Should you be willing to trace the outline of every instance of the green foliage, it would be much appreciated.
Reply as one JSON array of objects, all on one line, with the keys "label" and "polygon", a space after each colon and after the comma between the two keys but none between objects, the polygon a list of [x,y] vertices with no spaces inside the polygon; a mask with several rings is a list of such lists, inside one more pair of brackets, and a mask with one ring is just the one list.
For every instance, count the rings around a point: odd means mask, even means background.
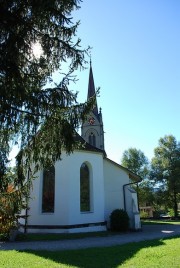
[{"label": "green foliage", "polygon": [[8,233],[6,232],[1,233],[0,231],[0,241],[8,241],[9,237]]},{"label": "green foliage", "polygon": [[143,178],[145,178],[148,174],[148,160],[147,158],[141,150],[137,150],[136,148],[129,148],[129,149],[124,151],[121,162],[123,166],[127,168],[131,171]]},{"label": "green foliage", "polygon": [[0,233],[2,237],[8,237],[9,233],[11,229],[18,228],[18,220],[19,216],[18,214],[22,211],[21,210],[26,208],[26,205],[27,199],[29,195],[29,187],[28,182],[26,182],[18,184],[16,178],[16,174],[15,170],[11,169],[9,169],[9,171],[5,174],[1,189],[0,190]]},{"label": "green foliage", "polygon": [[138,184],[138,190],[137,188],[138,194],[138,198],[140,207],[141,206],[146,206],[148,204],[152,206],[154,203],[154,191],[152,183],[147,179],[144,180]]},{"label": "green foliage", "polygon": [[180,184],[180,142],[177,142],[174,136],[170,135],[168,136],[163,137],[165,138],[160,138],[159,143],[159,145],[154,151],[155,156],[152,160],[152,165],[151,178],[155,180],[160,185],[161,191],[162,196],[164,196],[164,203],[168,207],[173,208],[175,217],[179,216],[178,215],[177,204],[179,202]]},{"label": "green foliage", "polygon": [[173,209],[169,209],[168,211],[168,215],[172,217],[176,216],[174,214],[174,210]]},{"label": "green foliage", "polygon": [[110,216],[110,227],[112,231],[127,231],[129,227],[129,217],[127,213],[127,212],[122,209],[116,209],[113,211],[112,212]]},{"label": "green foliage", "polygon": [[143,219],[148,218],[149,218],[149,216],[148,212],[142,211],[140,211],[140,218],[145,218]]},{"label": "green foliage", "polygon": [[127,168],[134,173],[138,175],[142,178],[143,178],[142,182],[138,184],[138,186],[135,190],[137,191],[138,195],[139,205],[142,206],[146,205],[146,203],[148,203],[152,204],[153,202],[153,188],[150,182],[147,178],[148,178],[149,170],[149,162],[147,158],[141,150],[137,150],[136,148],[128,148],[130,149],[124,151],[122,158],[122,165]]},{"label": "green foliage", "polygon": [[[2,164],[0,168],[0,181],[4,180],[10,150],[14,143],[19,144],[23,148],[18,160],[18,164],[21,164],[21,175],[27,173],[32,162],[37,164],[36,169],[52,165],[55,161],[61,157],[61,151],[64,149],[67,153],[71,153],[77,145],[75,137],[75,130],[86,117],[94,102],[93,98],[87,103],[77,103],[77,93],[69,90],[69,84],[76,81],[76,79],[73,73],[78,67],[83,69],[86,62],[85,58],[89,50],[80,48],[80,39],[76,36],[79,23],[73,21],[72,13],[79,8],[79,4],[82,0],[48,0],[38,1],[16,0],[10,1],[2,0],[0,4],[0,67],[0,161]],[[53,83],[52,78],[52,73],[56,70],[60,70],[59,81],[57,84]],[[41,53],[38,57],[33,50],[33,45],[38,45],[41,49]],[[47,82],[51,82],[51,86],[47,87]],[[23,181],[23,177],[19,175],[19,180]]]}]

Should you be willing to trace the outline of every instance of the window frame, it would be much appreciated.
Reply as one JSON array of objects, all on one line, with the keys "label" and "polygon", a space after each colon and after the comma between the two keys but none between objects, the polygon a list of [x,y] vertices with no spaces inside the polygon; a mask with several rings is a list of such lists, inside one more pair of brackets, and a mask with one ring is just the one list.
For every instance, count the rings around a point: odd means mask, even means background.
[{"label": "window frame", "polygon": [[[55,168],[56,167],[52,166],[51,167],[42,171],[42,178],[41,197],[41,213],[44,214],[54,214],[55,210]],[[47,202],[48,204],[48,201],[45,201],[45,197],[44,197],[46,193],[44,190],[44,187],[46,187],[47,187],[48,191],[50,188],[50,182],[53,183],[52,188],[52,206],[50,209],[44,208],[46,205],[45,203]],[[49,178],[48,179],[45,176],[45,175],[48,176],[47,174],[48,172],[52,173],[51,176],[52,174],[51,180],[53,177],[53,181],[51,182]],[[50,193],[48,192],[47,191],[47,195],[49,195],[47,198],[51,199],[50,198]],[[48,180],[45,182],[45,178],[46,179]],[[46,183],[46,186],[45,185],[45,184]]]},{"label": "window frame", "polygon": [[[86,162],[83,162],[80,167],[80,212],[83,213],[88,213],[92,212],[93,207],[93,203],[92,200],[93,202],[92,187],[92,173],[90,165]],[[88,206],[87,204],[83,204],[82,201],[82,168],[84,164],[88,170]],[[87,205],[88,209],[84,209],[81,207],[86,205]]]},{"label": "window frame", "polygon": [[95,147],[96,147],[96,136],[92,131],[89,135],[88,139],[89,143],[90,144]]}]

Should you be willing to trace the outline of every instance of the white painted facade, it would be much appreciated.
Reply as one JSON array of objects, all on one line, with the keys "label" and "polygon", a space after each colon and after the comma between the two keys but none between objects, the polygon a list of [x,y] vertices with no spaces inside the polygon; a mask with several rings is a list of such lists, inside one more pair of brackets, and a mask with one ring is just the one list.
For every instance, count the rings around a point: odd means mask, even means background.
[{"label": "white painted facade", "polygon": [[[53,229],[49,228],[48,230],[42,229],[41,231],[55,231],[59,230],[61,232],[69,230],[72,228],[65,229],[60,227],[75,225],[79,225],[77,229],[73,226],[72,231],[82,231],[80,225],[88,224],[87,230],[102,230],[106,229],[105,226],[101,226],[99,223],[104,222],[104,192],[103,159],[102,154],[93,152],[83,151],[77,151],[70,155],[63,153],[61,161],[56,162],[55,167],[55,208],[54,213],[41,213],[42,201],[42,188],[43,172],[40,171],[33,183],[33,187],[29,204],[30,210],[29,208],[28,215],[27,226],[32,226],[28,229],[31,231],[40,231],[42,226],[57,226],[57,229]],[[90,170],[91,204],[91,212],[80,212],[80,168],[83,163],[87,164]],[[40,228],[33,228],[33,226],[39,226]],[[93,224],[98,224],[98,226],[93,226]]]},{"label": "white painted facade", "polygon": [[104,179],[105,199],[105,217],[107,222],[109,222],[109,217],[112,211],[117,208],[124,209],[124,202],[123,189],[123,185],[129,183],[129,178],[128,174],[121,169],[120,170],[120,166],[111,161],[107,159],[104,159]]},{"label": "white painted facade", "polygon": [[[56,162],[55,167],[55,207],[53,213],[42,213],[42,190],[43,172],[39,172],[36,179],[33,182],[33,186],[29,203],[28,217],[27,219],[26,226],[27,232],[46,232],[50,233],[55,232],[76,232],[99,231],[106,230],[109,226],[109,219],[111,212],[115,209],[124,209],[124,200],[123,185],[130,183],[128,171],[119,165],[108,159],[102,153],[83,150],[79,150],[70,155],[62,154],[62,160]],[[90,171],[91,204],[91,208],[90,212],[80,212],[80,168],[83,163],[87,164]],[[131,220],[131,227],[137,229],[134,225],[134,215],[139,214],[137,210],[133,212],[133,202],[137,202],[137,197],[135,192],[129,191],[129,187],[125,188],[126,208]]]},{"label": "white painted facade", "polygon": [[[138,208],[138,204],[137,195],[135,191],[130,187],[131,183],[129,171],[118,164],[114,162],[109,159],[105,158],[104,161],[104,178],[105,200],[105,217],[107,224],[108,228],[110,226],[109,223],[109,217],[112,211],[116,209],[122,209],[126,210],[130,219],[130,228],[135,229],[140,229],[141,227],[140,222],[140,218]],[[137,222],[135,227],[135,215],[138,220],[138,225]]]}]

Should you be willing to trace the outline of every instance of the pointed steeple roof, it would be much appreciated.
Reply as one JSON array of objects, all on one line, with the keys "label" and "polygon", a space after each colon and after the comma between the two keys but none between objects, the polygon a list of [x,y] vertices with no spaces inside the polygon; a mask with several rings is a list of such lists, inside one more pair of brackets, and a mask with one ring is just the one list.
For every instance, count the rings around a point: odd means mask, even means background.
[{"label": "pointed steeple roof", "polygon": [[[87,99],[91,98],[91,97],[95,96],[95,88],[93,74],[91,61],[90,59],[90,64],[89,79],[88,90],[88,94]],[[95,99],[95,106],[93,110],[93,112],[98,118],[98,111],[97,102]]]},{"label": "pointed steeple roof", "polygon": [[84,121],[81,128],[81,137],[85,140],[87,144],[89,144],[94,147],[104,151],[104,136],[103,123],[101,110],[100,108],[100,112],[99,112],[97,104],[96,93],[94,82],[92,67],[91,62],[90,60],[89,80],[88,89],[87,100],[90,100],[90,98],[93,98],[94,102],[94,108],[90,111],[88,115],[87,120]]}]

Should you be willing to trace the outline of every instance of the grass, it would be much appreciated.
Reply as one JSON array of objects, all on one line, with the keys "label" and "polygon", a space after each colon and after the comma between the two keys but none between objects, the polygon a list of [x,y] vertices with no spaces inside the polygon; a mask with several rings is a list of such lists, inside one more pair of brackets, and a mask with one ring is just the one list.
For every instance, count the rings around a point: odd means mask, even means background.
[{"label": "grass", "polygon": [[102,232],[97,232],[79,233],[75,233],[69,234],[71,233],[64,234],[66,233],[60,234],[61,233],[53,234],[20,234],[18,235],[16,240],[19,241],[48,241],[59,240],[76,239],[90,237],[105,237],[110,235],[114,235],[118,233],[115,232],[104,231]]},{"label": "grass", "polygon": [[146,220],[141,220],[142,225],[155,225],[159,224],[157,225],[168,224],[173,224],[177,225],[175,224],[180,224],[180,220],[176,220],[164,219],[154,220],[148,219]]},{"label": "grass", "polygon": [[111,247],[86,249],[80,250],[58,251],[10,251],[0,251],[0,267],[9,268],[24,268],[62,268],[90,268],[94,267],[99,268],[116,268],[120,267],[133,268],[162,268],[160,267],[167,268],[171,267],[176,268],[180,267],[180,256],[179,252],[180,246],[180,237],[174,237],[172,238],[131,243],[124,245]]}]

